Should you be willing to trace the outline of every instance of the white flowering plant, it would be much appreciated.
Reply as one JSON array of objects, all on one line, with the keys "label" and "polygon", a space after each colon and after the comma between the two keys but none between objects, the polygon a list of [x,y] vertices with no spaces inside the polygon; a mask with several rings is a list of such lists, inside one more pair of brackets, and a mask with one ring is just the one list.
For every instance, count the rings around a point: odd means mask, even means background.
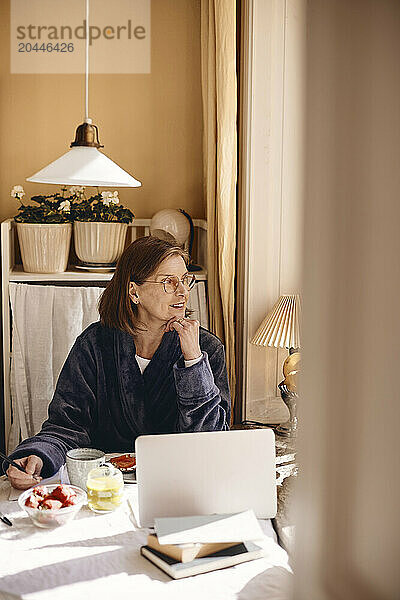
[{"label": "white flowering plant", "polygon": [[77,221],[106,222],[114,222],[129,223],[133,221],[134,215],[129,209],[122,206],[119,199],[118,191],[102,191],[86,199],[84,186],[63,187],[60,192],[53,194],[32,196],[31,200],[36,204],[24,204],[22,199],[25,194],[22,186],[18,185],[11,190],[11,196],[19,200],[20,204],[17,215],[13,217],[16,222],[27,223],[63,223]]},{"label": "white flowering plant", "polygon": [[121,205],[119,200],[118,191],[113,192],[109,191],[98,192],[96,195],[86,198],[84,188],[77,190],[71,187],[69,191],[72,195],[71,210],[72,220],[80,221],[99,222],[114,222],[129,223],[133,221],[135,215],[128,209]]},{"label": "white flowering plant", "polygon": [[40,195],[32,196],[31,199],[35,204],[24,204],[22,199],[25,194],[23,187],[19,185],[12,187],[11,196],[19,200],[20,204],[18,208],[18,214],[13,217],[15,221],[21,223],[52,224],[67,223],[71,221],[71,204],[70,200],[58,192],[48,195]]},{"label": "white flowering plant", "polygon": [[11,191],[11,197],[13,197],[21,201],[22,201],[22,198],[25,194],[25,192],[22,186],[21,185],[17,185],[13,187]]}]

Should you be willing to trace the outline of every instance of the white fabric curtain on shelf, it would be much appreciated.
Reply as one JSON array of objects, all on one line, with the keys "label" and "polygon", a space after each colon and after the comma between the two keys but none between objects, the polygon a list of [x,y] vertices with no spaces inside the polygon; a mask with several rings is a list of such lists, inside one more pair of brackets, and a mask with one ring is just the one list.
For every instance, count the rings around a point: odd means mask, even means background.
[{"label": "white fabric curtain on shelf", "polygon": [[59,374],[67,356],[77,336],[89,325],[99,319],[97,301],[104,288],[94,287],[71,287],[34,285],[10,283],[10,296],[12,315],[12,333],[11,390],[13,418],[8,448],[12,450],[18,445],[20,436],[24,439],[33,435],[39,431],[43,422],[47,419],[47,407],[53,395]]},{"label": "white fabric curtain on shelf", "polygon": [[[59,374],[67,356],[77,336],[89,325],[99,319],[97,307],[98,299],[104,288],[96,287],[72,287],[23,284],[10,283],[10,296],[12,315],[12,354],[10,382],[13,418],[8,447],[11,451],[18,445],[20,438],[24,439],[37,433],[47,418],[48,405],[53,395]],[[191,292],[188,307],[194,311],[192,317],[198,319],[203,327],[208,328],[208,319],[205,282],[198,282]]]}]

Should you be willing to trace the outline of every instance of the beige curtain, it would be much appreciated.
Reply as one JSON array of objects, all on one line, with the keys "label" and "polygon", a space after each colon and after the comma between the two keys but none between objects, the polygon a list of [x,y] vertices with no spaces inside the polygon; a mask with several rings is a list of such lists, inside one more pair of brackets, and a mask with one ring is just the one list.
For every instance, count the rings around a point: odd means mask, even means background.
[{"label": "beige curtain", "polygon": [[234,327],[234,297],[236,230],[237,131],[236,124],[237,89],[236,76],[236,0],[201,0],[201,57],[204,130],[203,147],[204,181],[207,204],[208,236],[208,278],[210,330],[220,337],[225,344],[228,373],[231,387],[232,400],[235,396],[235,350]]}]

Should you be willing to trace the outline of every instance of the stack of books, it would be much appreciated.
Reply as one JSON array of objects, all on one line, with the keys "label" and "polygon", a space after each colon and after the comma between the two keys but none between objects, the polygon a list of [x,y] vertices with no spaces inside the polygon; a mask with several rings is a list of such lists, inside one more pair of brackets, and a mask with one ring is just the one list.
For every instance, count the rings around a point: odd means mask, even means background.
[{"label": "stack of books", "polygon": [[141,554],[174,579],[179,579],[228,567],[259,558],[264,557],[264,550],[253,542],[263,537],[262,531],[252,510],[234,514],[160,518],[155,520],[155,533],[148,534],[147,545],[141,547]]}]

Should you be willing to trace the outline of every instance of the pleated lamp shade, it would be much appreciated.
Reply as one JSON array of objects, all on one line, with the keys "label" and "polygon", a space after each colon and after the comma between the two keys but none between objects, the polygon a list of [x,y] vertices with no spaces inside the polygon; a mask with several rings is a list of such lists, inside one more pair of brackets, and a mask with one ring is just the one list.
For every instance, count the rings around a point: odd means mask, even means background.
[{"label": "pleated lamp shade", "polygon": [[66,185],[73,185],[107,187],[138,187],[142,184],[130,175],[95,147],[85,146],[72,147],[72,149],[27,179],[27,181],[39,183]]},{"label": "pleated lamp shade", "polygon": [[269,346],[285,348],[300,348],[300,333],[299,329],[300,313],[300,297],[297,293],[292,295],[281,295],[269,314],[265,317],[251,341],[252,344],[263,346]]}]

